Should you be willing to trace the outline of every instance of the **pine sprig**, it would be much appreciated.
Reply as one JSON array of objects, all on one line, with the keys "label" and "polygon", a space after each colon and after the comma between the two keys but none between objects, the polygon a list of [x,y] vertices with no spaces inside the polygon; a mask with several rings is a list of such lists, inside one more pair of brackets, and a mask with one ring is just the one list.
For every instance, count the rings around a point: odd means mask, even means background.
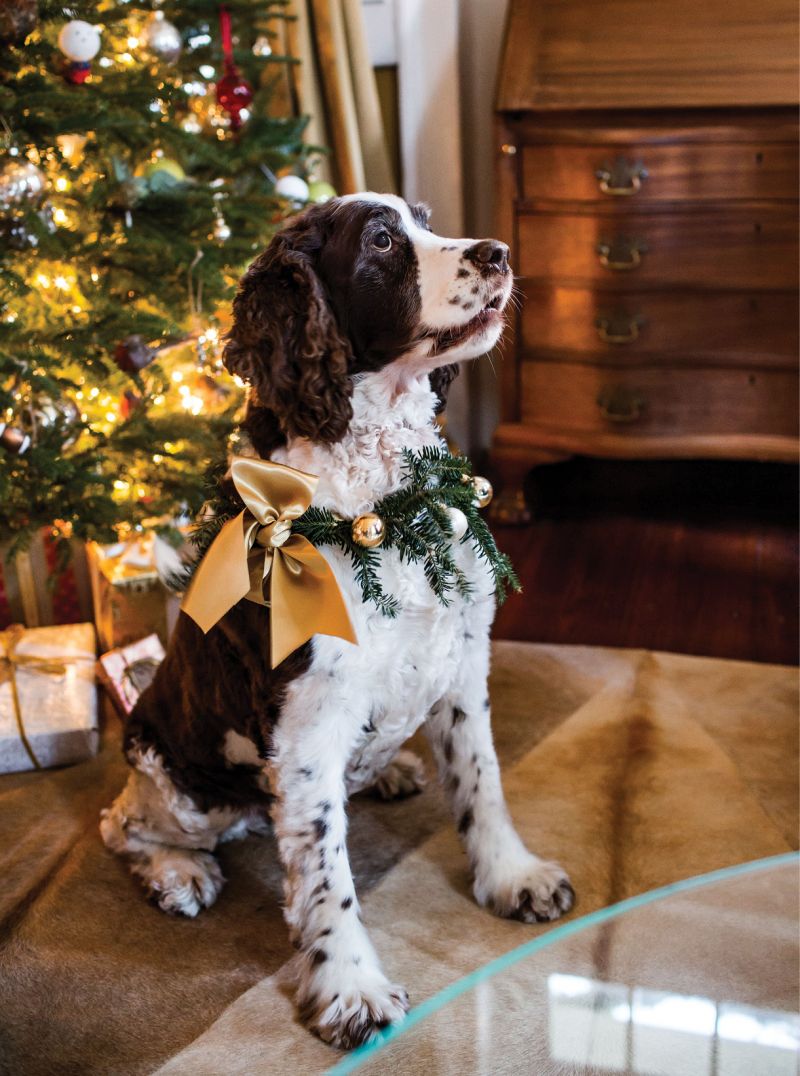
[{"label": "pine sprig", "polygon": [[[333,546],[349,555],[364,602],[371,602],[384,616],[395,617],[402,608],[398,599],[385,591],[380,575],[381,550],[396,549],[403,563],[420,563],[429,586],[442,605],[449,606],[453,592],[468,600],[474,591],[473,584],[456,562],[453,547],[454,539],[448,508],[460,508],[469,524],[460,544],[469,542],[492,572],[497,600],[502,603],[509,592],[522,590],[509,558],[498,550],[490,529],[476,507],[471,482],[471,464],[466,457],[453,455],[441,447],[428,447],[417,453],[404,452],[403,486],[375,505],[374,512],[383,520],[385,537],[380,549],[366,549],[352,540],[352,520],[341,519],[326,509],[312,506],[293,524],[293,531],[306,537],[314,546]],[[210,476],[210,495],[203,521],[195,529],[192,539],[198,550],[198,561],[227,521],[244,507],[231,481],[217,468]],[[181,584],[188,584],[192,567]]]}]

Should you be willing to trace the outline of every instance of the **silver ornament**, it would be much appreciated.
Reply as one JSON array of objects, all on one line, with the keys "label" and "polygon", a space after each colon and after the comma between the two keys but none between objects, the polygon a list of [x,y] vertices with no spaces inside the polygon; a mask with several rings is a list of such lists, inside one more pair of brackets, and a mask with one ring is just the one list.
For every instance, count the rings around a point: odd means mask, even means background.
[{"label": "silver ornament", "polygon": [[4,162],[0,170],[0,213],[5,213],[28,202],[36,203],[41,200],[47,189],[47,180],[44,173],[35,165],[27,160],[12,159]]},{"label": "silver ornament", "polygon": [[31,445],[31,438],[22,430],[0,420],[0,445],[6,452],[16,455],[23,455]]},{"label": "silver ornament", "polygon": [[257,37],[252,47],[252,51],[255,56],[262,58],[270,56],[272,53],[271,45],[268,37],[262,34]]},{"label": "silver ornament", "polygon": [[166,19],[161,12],[155,12],[146,25],[143,34],[143,43],[148,50],[165,63],[174,63],[179,57],[182,51],[182,39],[180,33],[175,26]]},{"label": "silver ornament", "polygon": [[226,242],[231,236],[231,230],[221,213],[216,215],[211,237],[218,242]]},{"label": "silver ornament", "polygon": [[75,443],[80,432],[80,411],[77,405],[71,398],[64,396],[55,399],[47,395],[43,394],[38,396],[34,402],[22,408],[20,415],[20,423],[23,432],[30,437],[30,442],[35,445],[41,431],[57,428],[62,432],[62,448],[67,449]]},{"label": "silver ornament", "polygon": [[478,508],[485,508],[491,502],[493,495],[493,489],[491,483],[484,477],[475,475],[471,479],[471,483],[475,498],[474,502]]}]

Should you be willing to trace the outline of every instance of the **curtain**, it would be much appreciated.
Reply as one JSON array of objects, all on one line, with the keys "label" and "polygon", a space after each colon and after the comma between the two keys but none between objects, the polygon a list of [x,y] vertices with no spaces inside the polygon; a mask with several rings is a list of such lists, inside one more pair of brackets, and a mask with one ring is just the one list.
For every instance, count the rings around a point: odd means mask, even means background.
[{"label": "curtain", "polygon": [[326,147],[331,151],[317,170],[318,178],[330,180],[341,195],[366,189],[396,192],[397,186],[387,149],[375,77],[368,53],[360,0],[290,0],[287,20],[281,20],[285,51],[300,61],[290,69],[286,90],[294,111],[311,116],[304,138],[308,143]]}]

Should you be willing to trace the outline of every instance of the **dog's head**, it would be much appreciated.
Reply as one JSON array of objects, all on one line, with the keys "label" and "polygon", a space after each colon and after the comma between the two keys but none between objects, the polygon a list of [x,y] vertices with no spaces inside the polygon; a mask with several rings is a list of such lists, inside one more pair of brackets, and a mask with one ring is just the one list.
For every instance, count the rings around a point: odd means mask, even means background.
[{"label": "dog's head", "polygon": [[353,378],[390,367],[397,376],[398,392],[409,379],[428,375],[443,405],[448,385],[457,371],[456,363],[485,353],[498,341],[512,284],[505,244],[495,240],[448,239],[435,235],[429,227],[427,207],[411,206],[397,196],[364,194],[335,199],[309,209],[278,234],[246,272],[234,303],[234,321],[224,353],[226,368],[252,384],[256,406],[270,413],[283,435],[333,443],[342,438],[350,421]]}]

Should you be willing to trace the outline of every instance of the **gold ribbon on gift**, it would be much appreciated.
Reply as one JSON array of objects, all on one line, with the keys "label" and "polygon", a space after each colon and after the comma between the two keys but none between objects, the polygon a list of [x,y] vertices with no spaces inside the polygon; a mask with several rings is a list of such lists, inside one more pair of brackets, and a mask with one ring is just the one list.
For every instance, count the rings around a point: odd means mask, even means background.
[{"label": "gold ribbon on gift", "polygon": [[46,675],[63,676],[67,669],[66,662],[77,660],[73,656],[60,660],[16,653],[16,648],[26,632],[22,625],[15,624],[0,632],[0,674],[7,672],[11,688],[12,702],[19,737],[35,769],[41,771],[42,767],[28,739],[25,728],[16,676],[16,668],[22,668]]},{"label": "gold ribbon on gift", "polygon": [[334,574],[324,557],[307,538],[292,531],[292,525],[310,506],[319,478],[271,461],[235,456],[231,466],[232,480],[246,508],[222,527],[197,568],[181,607],[206,633],[242,598],[270,607],[270,660],[273,668],[315,634],[328,634],[357,644],[357,639]]}]

